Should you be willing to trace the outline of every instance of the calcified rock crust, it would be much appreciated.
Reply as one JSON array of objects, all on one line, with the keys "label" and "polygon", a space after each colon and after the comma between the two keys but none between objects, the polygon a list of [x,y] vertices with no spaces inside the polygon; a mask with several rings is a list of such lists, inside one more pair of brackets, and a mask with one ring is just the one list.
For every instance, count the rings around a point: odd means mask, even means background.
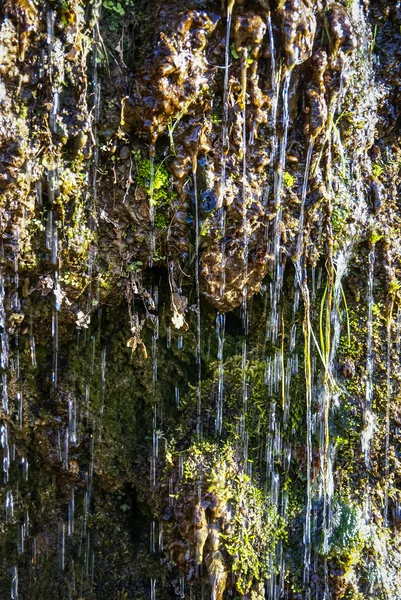
[{"label": "calcified rock crust", "polygon": [[401,267],[400,167],[401,7],[392,0],[101,0],[5,0],[0,7],[0,430],[0,597],[27,600],[101,600],[194,598],[261,600],[399,600],[401,596],[401,439],[400,435]]},{"label": "calcified rock crust", "polygon": [[[291,182],[301,184],[302,172],[296,165],[304,166],[308,144],[315,143],[309,187],[318,196],[308,211],[306,222],[319,220],[315,204],[320,200],[332,202],[331,166],[323,154],[328,141],[328,133],[345,100],[358,111],[358,97],[346,90],[350,77],[364,65],[366,58],[354,55],[359,36],[342,4],[333,3],[324,8],[317,3],[296,1],[270,8],[266,2],[233,4],[228,85],[225,93],[223,76],[225,31],[220,15],[189,3],[177,10],[174,4],[164,3],[158,14],[157,34],[142,68],[134,101],[141,131],[148,131],[151,153],[155,153],[158,138],[174,124],[174,158],[169,162],[177,197],[172,206],[168,243],[170,255],[180,261],[178,251],[187,252],[192,225],[187,223],[193,201],[206,209],[200,264],[204,294],[211,303],[222,312],[241,304],[245,287],[250,298],[258,289],[271,264],[273,226],[278,206],[283,204],[283,214],[278,223],[280,240],[286,254],[292,255],[299,207],[289,184],[280,190],[276,180],[284,177],[285,165],[279,162],[279,141],[284,127],[285,109],[281,102],[282,88],[286,76],[290,76],[288,120]],[[279,50],[272,56],[271,40],[267,32],[269,22]],[[198,178],[198,199],[194,199],[193,174]],[[222,102],[227,93],[228,113],[224,114]],[[228,128],[227,144],[223,147],[224,127]],[[202,199],[213,197],[211,206]],[[304,138],[296,134],[303,130]],[[328,149],[338,153],[338,148]]]}]

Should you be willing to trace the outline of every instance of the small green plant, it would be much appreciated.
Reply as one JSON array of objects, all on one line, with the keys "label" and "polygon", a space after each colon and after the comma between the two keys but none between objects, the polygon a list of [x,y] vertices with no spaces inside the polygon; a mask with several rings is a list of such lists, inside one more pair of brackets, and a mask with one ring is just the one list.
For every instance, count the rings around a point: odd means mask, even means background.
[{"label": "small green plant", "polygon": [[380,164],[376,163],[374,163],[372,169],[372,173],[375,178],[379,178],[382,174],[383,172],[383,168]]},{"label": "small green plant", "polygon": [[193,95],[188,101],[183,108],[178,114],[175,119],[171,118],[167,126],[170,143],[170,149],[172,154],[176,157],[176,153],[173,134],[176,128],[182,119],[188,111],[191,105],[195,98]]},{"label": "small green plant", "polygon": [[164,206],[169,205],[173,197],[173,193],[169,190],[169,176],[166,168],[161,163],[154,168],[153,182],[152,183],[151,167],[151,163],[149,159],[138,159],[137,174],[137,184],[145,189],[149,196],[152,196],[152,201],[154,206]]},{"label": "small green plant", "polygon": [[236,50],[235,46],[235,42],[232,42],[230,49],[231,51],[232,56],[236,59],[239,59],[240,57],[237,51]]},{"label": "small green plant", "polygon": [[169,223],[169,219],[167,214],[160,212],[156,214],[154,221],[156,227],[160,229],[165,229],[168,227]]},{"label": "small green plant", "polygon": [[161,262],[166,260],[166,256],[161,254],[160,253],[157,249],[156,249],[153,255],[153,262]]},{"label": "small green plant", "polygon": [[296,181],[296,178],[292,175],[289,172],[285,171],[283,176],[283,180],[284,186],[288,188],[292,188]]},{"label": "small green plant", "polygon": [[383,235],[378,231],[375,229],[373,229],[371,234],[370,241],[372,245],[374,245],[383,238]]},{"label": "small green plant", "polygon": [[127,264],[126,270],[128,273],[131,272],[139,273],[142,270],[143,262],[138,260],[133,262],[128,265]]},{"label": "small green plant", "polygon": [[370,50],[370,51],[371,56],[373,52],[376,44],[377,30],[377,23],[374,27],[373,34],[372,43],[371,41]]},{"label": "small green plant", "polygon": [[[250,66],[253,62],[253,58],[250,58],[250,54],[252,49],[250,45],[246,50],[246,67]],[[235,42],[234,41],[231,45],[230,50],[232,55],[235,59],[239,59],[241,58],[237,51],[235,46]]]},{"label": "small green plant", "polygon": [[389,286],[389,292],[390,294],[394,294],[399,291],[401,287],[401,283],[398,279],[394,278],[390,281]]},{"label": "small green plant", "polygon": [[120,2],[113,0],[103,0],[103,7],[113,12],[120,16],[124,16],[125,14],[125,9]]}]

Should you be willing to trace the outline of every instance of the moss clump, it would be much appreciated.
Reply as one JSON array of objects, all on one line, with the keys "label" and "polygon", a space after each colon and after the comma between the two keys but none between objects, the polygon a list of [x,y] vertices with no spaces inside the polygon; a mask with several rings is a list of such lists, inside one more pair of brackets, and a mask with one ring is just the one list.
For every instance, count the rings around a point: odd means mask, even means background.
[{"label": "moss clump", "polygon": [[152,169],[150,160],[141,158],[138,160],[137,173],[137,184],[144,188],[154,206],[158,207],[169,206],[174,196],[169,186],[169,175],[167,169],[162,164],[154,165],[153,183],[152,180]]},{"label": "moss clump", "polygon": [[242,596],[246,594],[259,596],[266,575],[268,562],[271,557],[278,539],[284,535],[280,518],[269,498],[245,472],[243,459],[233,445],[227,443],[220,448],[216,442],[204,441],[194,443],[185,451],[168,453],[165,478],[169,483],[169,506],[168,547],[171,560],[182,569],[190,573],[199,570],[199,565],[203,564],[217,598],[221,598],[225,590],[231,588]]},{"label": "moss clump", "polygon": [[284,186],[288,188],[292,188],[294,185],[296,181],[296,179],[293,175],[286,171],[285,171],[283,176],[283,180]]}]

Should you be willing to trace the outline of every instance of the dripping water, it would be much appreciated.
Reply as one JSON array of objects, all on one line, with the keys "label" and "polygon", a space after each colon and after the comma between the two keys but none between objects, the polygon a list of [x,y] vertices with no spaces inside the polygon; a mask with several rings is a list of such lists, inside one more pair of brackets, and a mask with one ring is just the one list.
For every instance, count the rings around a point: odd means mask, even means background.
[{"label": "dripping water", "polygon": [[18,600],[18,567],[14,566],[12,569],[11,593],[11,600]]},{"label": "dripping water", "polygon": [[282,201],[283,186],[289,123],[289,106],[288,97],[291,78],[291,70],[288,70],[284,76],[282,97],[283,107],[283,132],[280,144],[280,150],[278,170],[274,178],[274,201],[276,213],[274,221],[273,244],[273,254],[274,280],[272,284],[272,298],[270,328],[270,339],[275,343],[277,339],[279,322],[278,308],[281,292],[283,273],[283,268],[281,252],[280,248],[281,244]]},{"label": "dripping water", "polygon": [[386,345],[386,423],[385,446],[385,488],[384,511],[383,519],[385,527],[389,526],[388,514],[389,498],[389,486],[390,464],[390,436],[391,414],[391,405],[393,393],[392,374],[392,363],[391,359],[392,341],[392,334],[391,330],[392,324],[393,300],[391,306],[387,320]]},{"label": "dripping water", "polygon": [[201,434],[201,373],[202,369],[201,358],[201,317],[200,294],[199,265],[199,203],[197,181],[197,161],[194,157],[192,166],[193,178],[193,189],[195,204],[195,278],[196,300],[196,323],[197,327],[196,344],[196,348],[197,380],[197,433],[199,437]]},{"label": "dripping water", "polygon": [[215,430],[217,435],[221,435],[223,421],[224,375],[224,364],[223,360],[224,354],[225,328],[225,314],[218,313],[216,317],[216,330],[218,341],[218,379],[217,402],[216,415]]},{"label": "dripping water", "polygon": [[223,97],[223,114],[222,137],[222,145],[221,168],[220,182],[221,187],[220,196],[220,226],[222,243],[221,248],[222,253],[221,266],[221,272],[222,274],[220,286],[220,295],[223,296],[225,291],[225,245],[224,241],[225,235],[225,222],[226,216],[225,212],[224,201],[226,186],[226,162],[229,149],[228,128],[228,89],[229,77],[230,55],[230,37],[232,18],[232,11],[236,0],[227,0],[227,22],[226,27],[225,50],[224,84]]},{"label": "dripping water", "polygon": [[374,277],[375,255],[375,246],[373,245],[369,252],[368,293],[367,301],[368,305],[367,334],[366,374],[366,378],[365,401],[363,419],[363,429],[361,437],[361,444],[367,470],[370,468],[370,446],[374,428],[374,417],[372,411],[373,387],[374,360],[373,347],[373,315],[374,293]]},{"label": "dripping water", "polygon": [[151,151],[149,158],[150,164],[150,173],[149,196],[149,210],[150,232],[150,251],[149,268],[152,268],[153,264],[153,259],[155,248],[156,241],[154,228],[155,216],[154,186],[155,175],[154,164],[154,156]]}]

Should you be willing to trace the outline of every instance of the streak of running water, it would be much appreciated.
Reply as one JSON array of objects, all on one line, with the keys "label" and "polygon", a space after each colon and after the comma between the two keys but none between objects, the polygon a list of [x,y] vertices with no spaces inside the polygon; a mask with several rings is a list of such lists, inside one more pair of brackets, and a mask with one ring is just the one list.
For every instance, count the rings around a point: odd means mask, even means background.
[{"label": "streak of running water", "polygon": [[74,487],[70,487],[70,497],[68,503],[68,507],[67,530],[67,535],[69,536],[73,535],[74,531],[75,523],[75,492]]},{"label": "streak of running water", "polygon": [[[242,359],[241,363],[242,379],[242,418],[241,416],[242,429],[241,433],[244,440],[246,435],[246,419],[248,407],[248,380],[247,348],[247,341],[246,336],[243,341],[242,348]],[[245,467],[247,466],[245,462]]]},{"label": "streak of running water", "polygon": [[275,50],[275,44],[270,11],[269,10],[267,18],[267,29],[269,38],[270,48],[271,71],[272,101],[272,126],[273,130],[271,156],[271,163],[274,164],[277,152],[278,141],[277,136],[277,114],[279,95],[278,75],[276,67]]},{"label": "streak of running water", "polygon": [[295,265],[298,284],[303,290],[302,283],[302,277],[301,268],[303,256],[303,248],[304,242],[303,238],[304,234],[305,207],[308,185],[310,167],[314,144],[314,140],[311,139],[308,146],[305,168],[303,184],[302,188],[301,201],[299,224],[298,227],[299,231],[297,240]]},{"label": "streak of running water", "polygon": [[8,403],[7,380],[7,369],[9,365],[9,343],[6,322],[6,315],[4,302],[5,300],[5,295],[4,278],[1,272],[0,274],[0,368],[4,370],[1,377],[2,383],[2,408],[5,414],[8,414]]},{"label": "streak of running water", "polygon": [[392,301],[387,318],[386,347],[386,424],[385,447],[385,489],[384,510],[383,519],[385,527],[389,527],[388,511],[389,505],[389,492],[390,460],[390,437],[391,415],[391,404],[393,396],[392,367],[392,359],[391,355],[392,349],[392,338],[393,306],[394,302]]},{"label": "streak of running water", "polygon": [[6,494],[5,507],[5,520],[6,524],[13,519],[14,513],[14,500],[13,493],[11,490],[7,490]]},{"label": "streak of running water", "polygon": [[220,225],[222,244],[221,276],[220,291],[220,295],[223,296],[225,292],[225,244],[224,240],[225,236],[225,220],[226,216],[225,211],[224,200],[226,188],[226,162],[229,148],[228,131],[228,89],[229,77],[230,55],[230,37],[232,18],[232,11],[236,0],[227,0],[227,21],[226,28],[225,51],[224,83],[223,98],[223,113],[222,136],[222,152],[221,163],[220,186],[220,200],[219,204],[220,214]]},{"label": "streak of running water", "polygon": [[149,210],[150,232],[150,252],[149,267],[152,268],[153,264],[153,259],[155,248],[156,241],[154,227],[155,229],[155,211],[154,190],[155,174],[154,159],[154,155],[151,151],[149,156],[150,168],[150,173],[149,196]]},{"label": "streak of running water", "polygon": [[158,449],[159,435],[157,429],[157,410],[156,405],[154,405],[153,416],[153,422],[152,445],[151,467],[150,478],[150,482],[153,490],[156,486],[156,464],[158,456]]},{"label": "streak of running water", "polygon": [[11,591],[11,600],[18,600],[18,567],[14,566],[12,569]]},{"label": "streak of running water", "polygon": [[304,551],[304,584],[309,588],[311,565],[311,531],[312,487],[311,475],[312,465],[312,380],[311,357],[311,328],[310,305],[310,297],[306,274],[305,272],[302,283],[302,293],[304,300],[304,318],[303,323],[304,345],[304,361],[306,392],[306,414],[307,436],[306,444],[307,450],[306,464],[307,472],[307,492],[305,522],[303,535]]},{"label": "streak of running water", "polygon": [[222,430],[223,416],[224,383],[224,364],[223,360],[224,354],[225,328],[225,314],[218,313],[216,317],[216,331],[218,339],[218,379],[217,402],[216,415],[215,430],[217,435],[221,435]]},{"label": "streak of running water", "polygon": [[375,246],[373,245],[369,253],[368,291],[368,296],[367,300],[368,304],[367,333],[366,368],[366,378],[365,401],[363,416],[363,428],[361,436],[361,445],[367,469],[370,469],[370,447],[374,429],[374,416],[372,412],[373,386],[374,361],[373,346],[373,315],[374,293],[374,277],[375,255]]},{"label": "streak of running water", "polygon": [[[330,438],[329,418],[330,412],[339,395],[335,379],[334,368],[341,332],[341,322],[339,308],[342,289],[342,279],[347,270],[355,239],[351,238],[350,243],[337,253],[335,260],[335,277],[333,282],[328,281],[326,291],[324,295],[326,320],[324,337],[322,339],[324,369],[319,394],[319,417],[320,429],[319,444],[320,466],[320,495],[323,501],[322,531],[323,535],[323,554],[328,555],[330,541],[333,531],[333,517],[332,502],[335,488],[333,471],[335,456],[335,446]],[[328,600],[331,596],[329,583],[327,557],[323,560],[324,576],[324,590],[323,599]]]},{"label": "streak of running water", "polygon": [[270,338],[273,343],[277,341],[279,325],[279,304],[281,292],[283,273],[283,269],[281,249],[281,233],[283,184],[286,160],[286,154],[289,123],[289,103],[288,98],[292,70],[287,70],[284,76],[282,97],[283,111],[283,132],[280,144],[280,153],[279,157],[278,170],[274,178],[274,201],[276,213],[274,221],[273,244],[273,257],[274,279],[272,283],[272,298],[270,324]]},{"label": "streak of running water", "polygon": [[[156,486],[156,467],[159,451],[159,432],[157,429],[157,405],[154,403],[153,411],[152,434],[152,452],[150,468],[150,480],[153,490]],[[156,388],[158,370],[157,355],[157,341],[159,337],[159,318],[157,315],[153,317],[154,329],[152,337],[152,383],[153,395],[155,394]],[[157,310],[158,292],[157,287],[154,291],[154,305]]]},{"label": "streak of running water", "polygon": [[[312,507],[311,488],[312,446],[312,381],[311,358],[311,310],[310,295],[306,269],[302,268],[304,257],[304,222],[305,208],[311,159],[315,140],[311,139],[308,146],[302,190],[299,224],[299,230],[296,249],[296,255],[294,263],[296,274],[296,285],[301,291],[304,303],[303,333],[304,339],[304,363],[306,390],[306,419],[307,433],[306,446],[307,492],[305,522],[303,535],[304,551],[304,584],[309,587],[311,564],[311,511]],[[298,310],[299,293],[296,289],[294,304],[294,318]],[[295,348],[296,328],[290,343],[290,348]]]},{"label": "streak of running water", "polygon": [[61,532],[60,554],[60,562],[61,570],[64,571],[65,567],[65,525],[66,524],[62,523]]},{"label": "streak of running water", "polygon": [[194,156],[192,163],[193,183],[193,189],[195,204],[195,278],[196,300],[196,322],[197,326],[196,341],[196,361],[198,373],[197,382],[197,435],[201,437],[201,378],[202,374],[201,353],[201,317],[200,294],[199,265],[199,203],[197,181],[197,160]]},{"label": "streak of running water", "polygon": [[106,348],[103,348],[101,352],[101,372],[100,376],[101,396],[100,420],[99,431],[99,438],[101,442],[102,436],[102,427],[104,410],[105,402],[106,380]]},{"label": "streak of running water", "polygon": [[156,582],[157,582],[156,578],[152,578],[151,581],[151,600],[156,600]]},{"label": "streak of running water", "polygon": [[5,422],[0,428],[0,441],[3,453],[3,457],[2,462],[4,482],[6,484],[9,478],[10,454],[10,449],[8,439],[8,432],[7,425]]},{"label": "streak of running water", "polygon": [[241,85],[242,109],[242,209],[243,251],[244,255],[243,262],[244,263],[242,276],[243,281],[242,315],[243,321],[243,325],[245,336],[247,336],[248,330],[247,290],[248,268],[248,251],[249,243],[248,220],[248,201],[247,178],[247,143],[246,138],[247,134],[246,121],[246,111],[247,79],[248,49],[244,49],[241,58]]}]

